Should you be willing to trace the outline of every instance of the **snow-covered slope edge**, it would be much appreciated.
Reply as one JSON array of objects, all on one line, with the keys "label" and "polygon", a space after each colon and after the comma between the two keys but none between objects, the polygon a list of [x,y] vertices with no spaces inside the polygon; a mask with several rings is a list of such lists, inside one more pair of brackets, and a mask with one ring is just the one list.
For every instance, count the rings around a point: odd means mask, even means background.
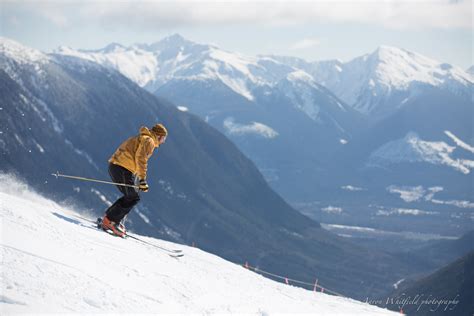
[{"label": "snow-covered slope edge", "polygon": [[0,313],[33,312],[37,313],[60,312],[137,312],[202,314],[227,313],[239,313],[265,315],[277,313],[308,313],[322,315],[394,315],[392,312],[349,299],[313,292],[272,281],[232,263],[198,249],[144,237],[148,241],[164,247],[183,248],[185,256],[177,260],[157,249],[130,239],[123,240],[98,231],[86,219],[71,208],[63,207],[31,191],[16,179],[8,175],[0,174],[0,216],[2,231],[0,242],[2,266],[1,276]]}]

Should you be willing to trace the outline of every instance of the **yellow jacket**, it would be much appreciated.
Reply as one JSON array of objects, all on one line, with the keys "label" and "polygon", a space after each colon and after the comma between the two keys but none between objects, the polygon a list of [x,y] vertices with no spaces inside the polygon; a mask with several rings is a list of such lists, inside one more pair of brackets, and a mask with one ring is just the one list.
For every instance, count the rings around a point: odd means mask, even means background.
[{"label": "yellow jacket", "polygon": [[147,169],[147,162],[153,152],[159,145],[157,135],[146,127],[141,127],[138,136],[131,137],[121,144],[109,160],[109,163],[121,166],[125,168],[134,174],[140,179],[146,179]]}]

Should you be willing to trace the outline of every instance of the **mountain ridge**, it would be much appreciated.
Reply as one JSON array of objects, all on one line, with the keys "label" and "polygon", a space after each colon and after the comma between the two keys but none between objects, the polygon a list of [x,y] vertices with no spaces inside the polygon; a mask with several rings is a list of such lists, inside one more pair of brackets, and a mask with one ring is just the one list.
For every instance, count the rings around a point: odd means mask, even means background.
[{"label": "mountain ridge", "polygon": [[[173,50],[173,55],[166,54],[168,59],[174,56],[179,65],[182,61],[179,53],[183,50],[193,51],[194,47],[200,47],[199,52],[204,59],[193,61],[207,64],[208,69],[204,68],[200,71],[222,81],[237,93],[252,101],[253,97],[245,81],[260,85],[273,85],[284,77],[279,76],[272,78],[270,74],[258,75],[260,66],[265,61],[272,63],[288,74],[297,70],[304,71],[316,82],[326,87],[346,103],[365,115],[374,113],[378,116],[385,116],[393,111],[393,109],[385,109],[380,105],[390,98],[401,107],[412,94],[406,91],[416,91],[418,85],[436,86],[458,94],[468,95],[474,82],[470,74],[459,67],[434,60],[412,51],[385,45],[381,45],[374,51],[345,62],[338,60],[308,62],[300,58],[271,55],[260,55],[256,57],[245,56],[238,53],[229,52],[212,45],[197,44],[184,38],[177,33],[152,44],[135,44],[127,48],[130,52],[139,47],[144,48],[151,54],[147,59],[160,58],[160,50]],[[140,68],[146,67],[151,75],[140,79],[128,69],[120,69],[124,74],[152,92],[178,74],[153,72],[152,67],[159,67],[164,61],[142,63]],[[57,51],[57,53],[77,55],[82,58],[88,58],[100,63],[121,68],[117,61],[107,63],[107,53],[104,47],[102,56],[83,54],[72,51]],[[219,75],[223,68],[232,67],[233,76]],[[218,61],[220,70],[211,64]]]},{"label": "mountain ridge", "polygon": [[[346,62],[334,60],[324,61],[318,61],[310,63],[301,60],[282,57],[282,61],[287,60],[291,64],[301,67],[312,75],[315,79],[334,93],[345,102],[364,114],[369,115],[387,115],[379,107],[381,103],[386,102],[385,98],[389,98],[394,93],[403,93],[403,97],[398,97],[398,103],[404,104],[411,94],[404,93],[420,85],[437,86],[450,91],[467,95],[474,82],[471,76],[459,67],[444,63],[404,49],[382,45],[373,52],[355,58]],[[377,114],[378,110],[382,112]]]}]

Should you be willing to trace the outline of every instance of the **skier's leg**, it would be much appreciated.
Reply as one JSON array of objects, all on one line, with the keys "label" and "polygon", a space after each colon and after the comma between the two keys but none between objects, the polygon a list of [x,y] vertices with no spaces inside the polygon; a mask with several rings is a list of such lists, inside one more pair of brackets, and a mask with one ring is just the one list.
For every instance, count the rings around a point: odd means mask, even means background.
[{"label": "skier's leg", "polygon": [[117,210],[114,215],[114,219],[110,219],[118,223],[120,223],[124,217],[128,214],[135,205],[139,202],[140,198],[139,194],[132,188],[129,188],[133,190],[127,190],[127,192],[123,197],[118,200],[120,207],[115,210]]},{"label": "skier's leg", "polygon": [[[133,207],[133,206],[137,204],[140,199],[138,192],[135,188],[129,187],[117,186],[119,190],[123,193],[123,196],[117,200],[114,204],[109,207],[106,212],[106,216],[112,221],[118,224],[130,211]],[[113,181],[119,183],[129,184],[134,185],[134,176],[131,172],[124,168],[113,164],[109,164],[109,173]]]}]

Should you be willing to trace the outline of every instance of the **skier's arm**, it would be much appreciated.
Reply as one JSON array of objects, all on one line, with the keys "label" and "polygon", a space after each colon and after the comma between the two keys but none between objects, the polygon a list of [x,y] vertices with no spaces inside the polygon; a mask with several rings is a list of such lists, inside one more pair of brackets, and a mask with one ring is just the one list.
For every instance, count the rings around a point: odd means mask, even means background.
[{"label": "skier's arm", "polygon": [[143,137],[140,141],[140,142],[135,155],[135,159],[137,167],[137,171],[136,172],[139,179],[143,179],[144,180],[146,179],[147,169],[147,162],[149,158],[152,154],[154,149],[154,144],[153,140],[149,137]]}]

